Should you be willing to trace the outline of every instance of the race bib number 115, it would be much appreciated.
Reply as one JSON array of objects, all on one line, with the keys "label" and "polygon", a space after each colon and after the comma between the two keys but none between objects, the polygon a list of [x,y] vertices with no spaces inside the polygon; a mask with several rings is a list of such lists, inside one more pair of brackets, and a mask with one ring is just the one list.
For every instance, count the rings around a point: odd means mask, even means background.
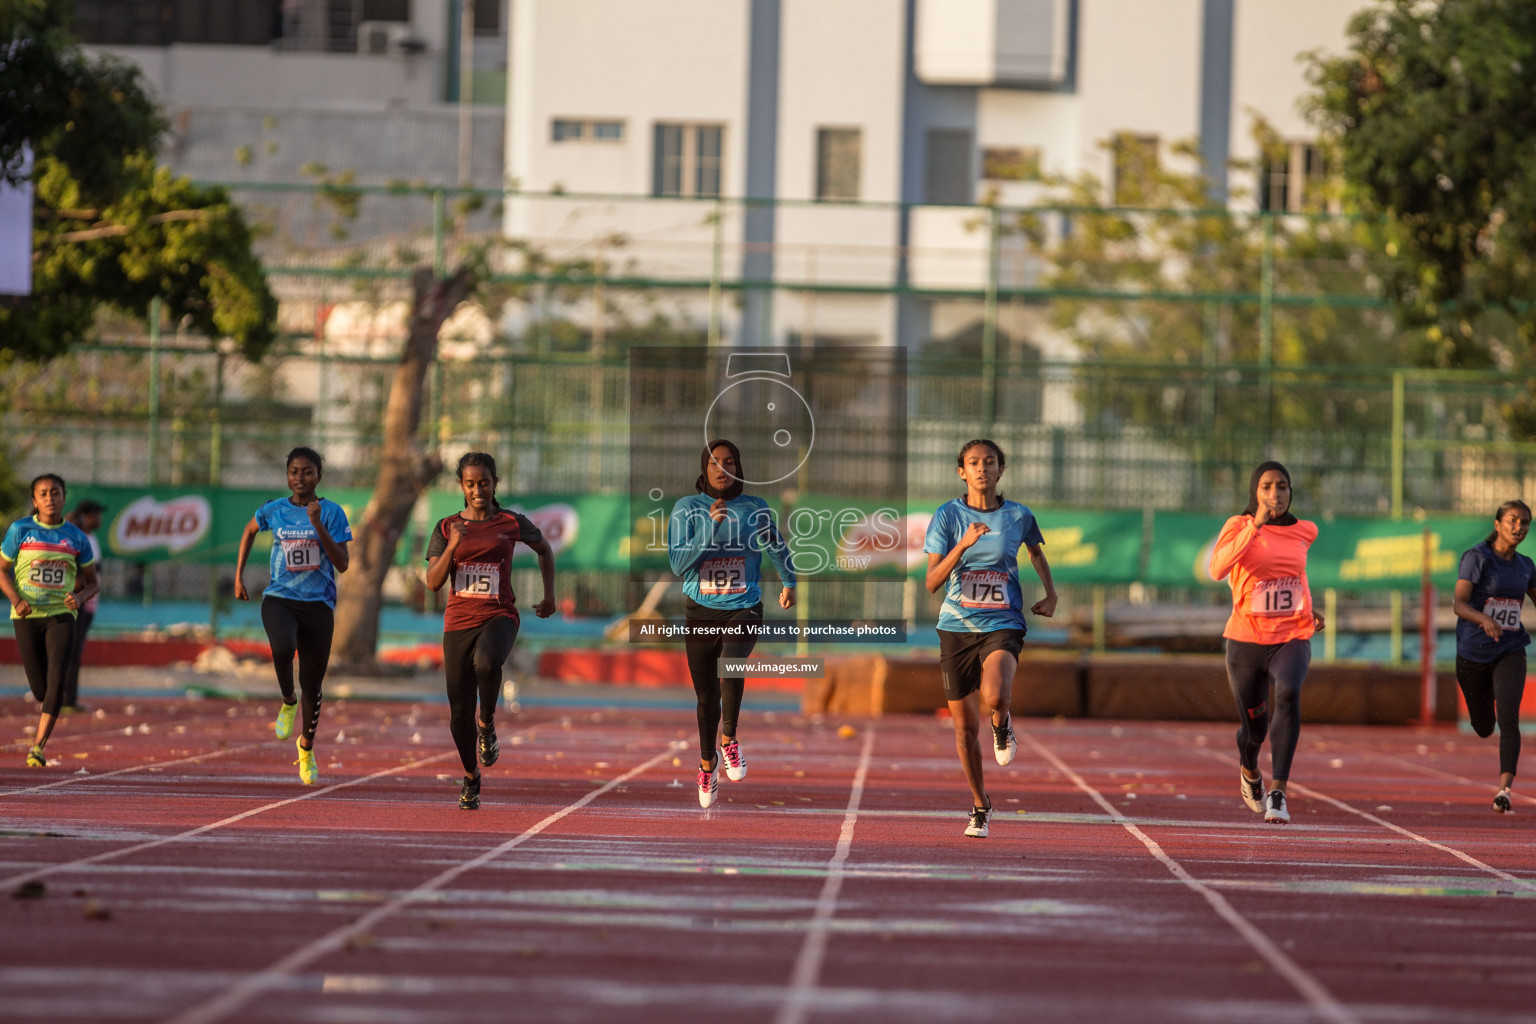
[{"label": "race bib number 115", "polygon": [[480,600],[499,600],[500,567],[498,563],[490,562],[467,562],[458,564],[455,571],[454,594],[459,597]]}]

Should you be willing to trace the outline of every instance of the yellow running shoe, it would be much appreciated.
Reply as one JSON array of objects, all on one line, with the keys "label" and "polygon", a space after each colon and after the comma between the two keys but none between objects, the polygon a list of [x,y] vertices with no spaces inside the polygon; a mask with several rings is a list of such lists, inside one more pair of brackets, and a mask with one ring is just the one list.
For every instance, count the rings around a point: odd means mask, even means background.
[{"label": "yellow running shoe", "polygon": [[294,704],[282,703],[275,724],[275,734],[277,739],[288,739],[292,734],[298,705],[296,701]]},{"label": "yellow running shoe", "polygon": [[35,745],[30,749],[26,762],[27,767],[46,767],[46,757],[43,747]]},{"label": "yellow running shoe", "polygon": [[299,765],[299,774],[302,781],[307,785],[315,785],[318,780],[318,769],[313,749],[307,750],[299,745],[300,741],[296,740],[296,747],[298,751],[298,758],[294,763]]}]

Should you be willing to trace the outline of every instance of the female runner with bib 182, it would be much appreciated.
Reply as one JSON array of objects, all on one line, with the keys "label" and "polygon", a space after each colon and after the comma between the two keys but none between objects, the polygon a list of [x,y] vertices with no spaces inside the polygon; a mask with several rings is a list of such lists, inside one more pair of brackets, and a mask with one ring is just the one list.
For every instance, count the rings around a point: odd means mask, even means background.
[{"label": "female runner with bib 182", "polygon": [[293,662],[297,654],[303,715],[300,735],[296,742],[300,780],[308,786],[319,781],[314,745],[320,715],[323,682],[331,652],[336,598],[336,574],[349,568],[348,542],[353,538],[345,511],[338,505],[315,494],[324,469],[320,454],[309,447],[295,447],[287,456],[287,481],[292,496],[265,502],[244,528],[237,555],[234,594],[239,601],[250,600],[242,576],[257,533],[270,530],[274,537],[270,558],[271,579],[264,592],[260,610],[283,700],[274,728],[278,740],[291,736],[298,704],[294,693]]},{"label": "female runner with bib 182", "polygon": [[470,452],[460,458],[456,471],[466,505],[462,511],[439,521],[433,529],[428,549],[427,586],[435,592],[451,579],[452,585],[444,616],[443,652],[451,731],[464,771],[459,800],[460,809],[475,810],[480,804],[481,766],[491,767],[500,756],[494,717],[501,688],[503,668],[519,631],[520,618],[511,584],[511,563],[516,543],[524,543],[537,554],[544,594],[534,609],[539,618],[547,618],[554,612],[554,556],[551,546],[530,518],[499,506],[495,492],[498,480],[494,458],[483,452]]},{"label": "female runner with bib 182", "polygon": [[1032,565],[1047,593],[1029,609],[1038,616],[1053,617],[1058,601],[1038,524],[1030,508],[1004,499],[996,488],[1006,464],[1002,449],[990,439],[966,441],[957,457],[957,473],[966,484],[966,495],[941,505],[930,522],[923,547],[929,558],[925,584],[931,593],[947,587],[937,625],[941,650],[941,670],[960,760],[974,800],[965,836],[985,839],[992,805],[985,791],[979,735],[980,703],[984,702],[990,715],[995,759],[1001,765],[1012,764],[1018,745],[1010,717],[1012,686],[1026,629],[1018,564],[1018,552],[1026,546]]},{"label": "female runner with bib 182", "polygon": [[1519,714],[1526,678],[1526,648],[1531,641],[1522,621],[1522,607],[1527,595],[1536,603],[1536,562],[1515,550],[1528,534],[1533,513],[1524,501],[1514,500],[1503,503],[1496,511],[1493,530],[1484,541],[1462,554],[1452,606],[1458,618],[1456,674],[1467,704],[1471,724],[1479,737],[1489,737],[1496,723],[1500,733],[1500,782],[1492,804],[1499,813],[1512,812],[1510,789],[1516,773],[1521,744]]},{"label": "female runner with bib 182", "polygon": [[[1210,558],[1209,573],[1213,580],[1228,579],[1234,605],[1226,627],[1226,667],[1239,714],[1240,797],[1251,810],[1263,813],[1265,822],[1282,824],[1290,821],[1285,791],[1300,732],[1300,692],[1310,664],[1312,634],[1325,627],[1323,616],[1314,611],[1306,570],[1307,552],[1319,531],[1314,523],[1297,519],[1290,511],[1292,493],[1289,472],[1278,462],[1266,461],[1253,470],[1246,509],[1223,525]],[[1272,785],[1267,794],[1256,757],[1268,733],[1271,737]],[[1272,728],[1268,694],[1273,683],[1275,703]]]},{"label": "female runner with bib 182", "polygon": [[28,767],[46,767],[45,747],[61,709],[65,677],[73,654],[77,614],[81,606],[99,591],[97,569],[89,539],[80,528],[64,520],[65,484],[61,477],[48,472],[32,480],[30,490],[34,514],[11,523],[0,543],[0,589],[11,604],[10,614],[23,666],[32,694],[41,704],[41,713],[26,763]]},{"label": "female runner with bib 182", "polygon": [[747,659],[757,642],[751,626],[762,622],[761,557],[766,549],[782,582],[778,605],[785,610],[795,605],[796,578],[788,551],[767,503],[760,497],[742,494],[744,483],[740,451],[730,440],[713,440],[702,451],[696,493],[677,500],[668,522],[669,562],[674,573],[682,577],[686,606],[686,657],[695,692],[700,758],[698,793],[700,807],[710,808],[717,797],[719,771],[723,761],[728,779],[742,781],[748,770],[737,734],[738,717],[744,693],[744,676],[721,677],[719,659]]}]

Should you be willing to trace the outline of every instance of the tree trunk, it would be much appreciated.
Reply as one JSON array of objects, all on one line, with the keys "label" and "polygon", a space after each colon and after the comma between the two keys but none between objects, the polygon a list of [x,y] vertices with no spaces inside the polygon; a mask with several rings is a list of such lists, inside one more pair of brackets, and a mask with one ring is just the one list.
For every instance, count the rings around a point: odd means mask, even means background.
[{"label": "tree trunk", "polygon": [[394,561],[397,546],[421,493],[443,470],[438,454],[421,450],[418,438],[427,373],[435,359],[441,325],[474,288],[474,274],[463,267],[446,279],[437,279],[431,271],[418,270],[413,277],[413,300],[409,336],[391,386],[384,416],[382,455],[379,476],[371,499],[354,529],[349,571],[340,576],[331,664],[352,671],[374,671],[384,580]]}]

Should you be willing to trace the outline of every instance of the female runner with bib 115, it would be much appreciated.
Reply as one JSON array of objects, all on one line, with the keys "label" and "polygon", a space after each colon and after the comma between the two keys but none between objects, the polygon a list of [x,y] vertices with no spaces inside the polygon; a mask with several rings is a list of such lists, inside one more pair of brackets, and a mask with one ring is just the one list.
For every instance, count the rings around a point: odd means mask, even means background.
[{"label": "female runner with bib 115", "polygon": [[315,494],[324,468],[320,454],[309,447],[296,447],[287,455],[287,480],[292,496],[265,502],[245,527],[238,548],[234,595],[240,601],[250,600],[242,576],[257,533],[270,530],[274,537],[270,558],[271,581],[264,591],[260,611],[283,701],[274,726],[278,740],[291,736],[298,704],[294,694],[293,662],[297,654],[303,719],[296,743],[300,780],[308,786],[318,782],[318,769],[313,748],[320,715],[323,682],[331,652],[336,598],[336,573],[346,571],[349,565],[348,543],[352,538],[347,516],[340,506]]},{"label": "female runner with bib 115", "polygon": [[1052,617],[1058,601],[1037,521],[1028,507],[1007,500],[996,490],[1007,461],[998,444],[984,438],[965,442],[957,459],[957,473],[966,484],[967,494],[941,505],[930,522],[923,547],[929,558],[925,586],[934,593],[947,586],[937,625],[940,641],[943,682],[954,726],[957,751],[974,800],[965,836],[985,839],[992,805],[985,791],[979,735],[981,702],[989,711],[995,758],[1000,765],[1012,764],[1018,744],[1011,720],[1011,692],[1026,630],[1017,554],[1026,546],[1032,565],[1047,594],[1030,608],[1033,614]]},{"label": "female runner with bib 115", "polygon": [[458,807],[469,811],[480,807],[481,766],[491,767],[500,756],[494,717],[501,688],[503,668],[519,631],[520,618],[511,584],[511,563],[516,543],[522,542],[537,554],[544,596],[534,607],[538,617],[547,618],[554,612],[554,551],[535,524],[524,515],[500,507],[494,492],[498,481],[494,459],[487,453],[473,452],[462,455],[456,468],[465,503],[464,511],[440,520],[433,529],[428,548],[427,586],[435,592],[452,578],[452,587],[444,615],[443,652],[451,731],[464,771]]},{"label": "female runner with bib 115", "polygon": [[1456,674],[1467,704],[1471,724],[1479,737],[1489,737],[1496,723],[1500,733],[1500,782],[1492,804],[1499,813],[1512,812],[1510,790],[1516,773],[1521,744],[1519,716],[1526,676],[1526,649],[1531,640],[1522,623],[1521,609],[1527,595],[1536,603],[1536,562],[1515,550],[1529,532],[1532,516],[1529,506],[1517,499],[1503,503],[1496,511],[1493,530],[1484,541],[1462,554],[1452,606],[1458,618]]},{"label": "female runner with bib 115", "polygon": [[[1289,473],[1279,462],[1264,461],[1252,473],[1246,510],[1225,522],[1210,557],[1209,574],[1215,580],[1228,579],[1234,606],[1223,635],[1226,639],[1226,668],[1239,713],[1240,796],[1251,810],[1263,813],[1265,822],[1282,824],[1290,821],[1285,791],[1300,732],[1300,693],[1311,659],[1310,637],[1325,626],[1323,616],[1314,611],[1306,571],[1307,552],[1319,532],[1314,522],[1298,520],[1290,511],[1292,493]],[[1267,733],[1271,733],[1272,785],[1267,793],[1256,759]],[[1274,688],[1273,729],[1269,701],[1271,682]]]},{"label": "female runner with bib 115", "polygon": [[46,767],[45,747],[62,706],[64,681],[73,655],[77,612],[99,590],[94,554],[85,532],[63,518],[66,487],[62,478],[49,472],[32,480],[30,490],[34,514],[11,523],[0,543],[0,589],[10,603],[10,615],[29,688],[42,707],[26,766]]},{"label": "female runner with bib 115", "polygon": [[729,780],[740,781],[746,778],[747,766],[736,732],[744,691],[744,677],[721,678],[719,659],[747,659],[757,642],[749,627],[762,621],[761,554],[766,549],[782,582],[778,605],[785,610],[795,605],[796,578],[787,547],[776,527],[771,509],[762,498],[742,494],[744,484],[739,448],[724,439],[711,441],[701,454],[701,472],[695,483],[696,493],[679,499],[670,515],[668,531],[669,559],[673,572],[682,577],[686,606],[686,656],[697,700],[696,713],[700,747],[698,794],[700,806],[708,809],[715,802],[722,760]]}]

